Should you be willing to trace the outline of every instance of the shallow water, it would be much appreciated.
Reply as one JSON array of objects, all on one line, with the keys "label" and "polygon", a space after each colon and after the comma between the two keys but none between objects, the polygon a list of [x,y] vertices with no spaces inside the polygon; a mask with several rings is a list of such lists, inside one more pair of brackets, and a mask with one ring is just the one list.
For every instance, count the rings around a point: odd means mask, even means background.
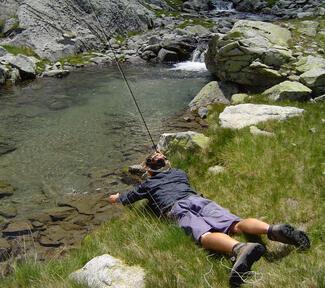
[{"label": "shallow water", "polygon": [[[17,202],[21,212],[26,211],[35,206],[35,200],[45,192],[60,195],[73,192],[86,192],[89,188],[89,179],[86,174],[94,168],[112,170],[132,164],[140,159],[146,151],[150,151],[150,142],[134,105],[123,82],[115,68],[106,68],[73,72],[65,79],[39,79],[28,85],[0,91],[0,137],[11,138],[16,144],[18,150],[0,157],[0,180],[8,181],[17,188],[16,194],[9,200]],[[156,142],[163,131],[165,119],[184,109],[195,95],[209,79],[207,72],[170,71],[168,67],[141,67],[125,67],[126,73],[150,129]]]}]

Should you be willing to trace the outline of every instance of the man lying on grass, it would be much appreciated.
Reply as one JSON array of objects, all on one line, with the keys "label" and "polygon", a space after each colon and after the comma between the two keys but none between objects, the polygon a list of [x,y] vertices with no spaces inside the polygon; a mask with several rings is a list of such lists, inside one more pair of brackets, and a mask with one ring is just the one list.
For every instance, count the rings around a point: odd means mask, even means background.
[{"label": "man lying on grass", "polygon": [[111,195],[109,198],[110,203],[120,203],[127,205],[142,199],[148,199],[150,207],[157,213],[162,216],[167,216],[177,220],[178,225],[194,238],[195,241],[207,249],[223,253],[232,254],[236,259],[234,264],[230,273],[229,283],[231,287],[238,287],[244,282],[243,277],[250,270],[253,263],[260,259],[266,251],[265,247],[261,244],[257,243],[240,243],[229,235],[243,233],[257,235],[266,234],[270,240],[277,241],[284,243],[293,245],[299,248],[305,249],[310,247],[310,242],[308,237],[303,231],[297,230],[288,224],[270,225],[254,218],[243,219],[234,215],[214,202],[199,195],[190,187],[186,173],[181,170],[171,168],[170,164],[166,157],[160,153],[154,153],[147,158],[144,165],[149,176],[145,182],[137,186],[128,193]]}]

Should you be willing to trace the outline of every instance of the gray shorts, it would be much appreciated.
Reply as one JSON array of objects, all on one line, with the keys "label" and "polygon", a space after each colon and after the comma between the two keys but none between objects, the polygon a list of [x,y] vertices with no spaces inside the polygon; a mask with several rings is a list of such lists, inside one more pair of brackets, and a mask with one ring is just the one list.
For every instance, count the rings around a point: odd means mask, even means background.
[{"label": "gray shorts", "polygon": [[200,237],[207,232],[220,232],[228,234],[230,229],[233,225],[241,220],[238,216],[232,214],[227,210],[210,200],[197,195],[194,195],[176,202],[169,213],[169,215],[177,220],[179,226],[184,229],[186,233],[191,235],[197,243],[200,243]]}]

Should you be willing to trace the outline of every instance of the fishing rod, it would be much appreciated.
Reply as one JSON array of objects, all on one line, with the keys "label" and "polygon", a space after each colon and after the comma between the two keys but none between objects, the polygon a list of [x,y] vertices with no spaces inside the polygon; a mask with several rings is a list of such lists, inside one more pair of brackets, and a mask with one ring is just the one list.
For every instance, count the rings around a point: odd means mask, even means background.
[{"label": "fishing rod", "polygon": [[[106,41],[105,45],[106,44],[112,52],[114,57],[115,62],[127,88],[131,97],[132,98],[135,105],[143,123],[152,144],[152,149],[158,152],[157,147],[147,124],[144,117],[136,98],[122,67],[120,64],[114,49],[113,48],[111,44],[103,26],[95,11],[94,7],[91,2],[92,1],[88,0],[89,5],[98,24]],[[114,23],[112,24],[115,24],[115,20]]]}]

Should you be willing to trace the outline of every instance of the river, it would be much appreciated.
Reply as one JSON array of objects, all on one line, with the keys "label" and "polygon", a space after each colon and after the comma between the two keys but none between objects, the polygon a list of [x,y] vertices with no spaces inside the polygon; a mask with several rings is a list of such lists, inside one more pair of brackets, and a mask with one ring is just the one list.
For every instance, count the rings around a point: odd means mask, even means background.
[{"label": "river", "polygon": [[[11,183],[16,189],[13,197],[1,199],[1,206],[7,206],[14,202],[20,216],[37,208],[39,204],[37,200],[45,193],[61,195],[69,193],[80,193],[89,192],[90,179],[87,175],[91,169],[118,169],[137,162],[146,152],[150,151],[150,143],[135,106],[116,68],[115,67],[97,68],[74,71],[65,79],[39,79],[29,84],[0,90],[0,136],[15,142],[16,150],[0,157],[0,179]],[[156,142],[164,131],[165,120],[184,109],[191,100],[210,78],[207,72],[174,71],[164,66],[149,66],[145,67],[125,66],[125,72]]]}]

